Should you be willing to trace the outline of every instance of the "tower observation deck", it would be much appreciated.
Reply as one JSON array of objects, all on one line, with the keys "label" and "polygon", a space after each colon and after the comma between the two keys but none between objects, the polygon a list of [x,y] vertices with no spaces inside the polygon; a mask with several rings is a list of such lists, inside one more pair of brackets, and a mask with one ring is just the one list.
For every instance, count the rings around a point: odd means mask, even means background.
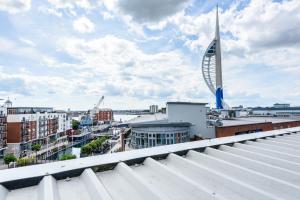
[{"label": "tower observation deck", "polygon": [[221,56],[221,48],[220,39],[219,26],[218,11],[218,7],[217,5],[216,14],[216,25],[215,36],[214,38],[207,48],[203,57],[202,64],[202,72],[205,82],[209,89],[214,95],[216,98],[216,108],[219,109],[225,109],[223,108],[228,107],[225,103],[223,97],[222,71]]}]

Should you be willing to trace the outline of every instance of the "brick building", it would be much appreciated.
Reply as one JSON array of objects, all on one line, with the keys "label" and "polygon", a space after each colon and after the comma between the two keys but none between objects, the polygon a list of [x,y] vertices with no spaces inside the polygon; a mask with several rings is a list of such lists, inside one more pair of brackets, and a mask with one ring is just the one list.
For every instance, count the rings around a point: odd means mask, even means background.
[{"label": "brick building", "polygon": [[65,112],[58,112],[53,110],[53,108],[43,107],[8,107],[7,110],[7,118],[6,122],[7,128],[7,149],[9,152],[13,152],[17,154],[25,150],[30,149],[32,144],[38,143],[43,145],[47,143],[51,143],[62,137],[65,137],[67,132],[71,129],[71,121]]},{"label": "brick building", "polygon": [[113,113],[112,109],[100,109],[98,113],[96,113],[94,117],[94,121],[98,121],[109,122],[113,121]]}]

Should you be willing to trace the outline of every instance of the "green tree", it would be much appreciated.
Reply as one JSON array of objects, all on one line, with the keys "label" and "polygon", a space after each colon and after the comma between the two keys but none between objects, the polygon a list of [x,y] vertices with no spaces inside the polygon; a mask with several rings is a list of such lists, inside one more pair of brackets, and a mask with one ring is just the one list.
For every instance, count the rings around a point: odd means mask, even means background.
[{"label": "green tree", "polygon": [[76,157],[76,155],[70,154],[63,154],[60,158],[61,162],[63,160],[75,159]]},{"label": "green tree", "polygon": [[15,162],[17,159],[14,154],[10,153],[8,155],[7,153],[4,157],[4,163],[8,165],[9,165],[10,162]]},{"label": "green tree", "polygon": [[74,130],[78,130],[80,123],[80,122],[76,120],[72,120],[72,129]]},{"label": "green tree", "polygon": [[41,149],[41,145],[39,144],[34,144],[31,146],[31,150],[34,151],[35,151],[36,155],[36,163],[37,161],[37,152]]},{"label": "green tree", "polygon": [[99,150],[104,142],[110,137],[107,136],[101,136],[97,138],[98,139],[93,140],[87,144],[82,147],[81,148],[81,153],[84,154],[90,155],[90,154],[96,150]]},{"label": "green tree", "polygon": [[34,164],[35,159],[36,161],[35,157],[25,157],[17,159],[17,165],[20,166],[25,166]]},{"label": "green tree", "polygon": [[89,155],[91,154],[93,149],[92,148],[90,144],[87,144],[82,147],[81,148],[81,153]]}]

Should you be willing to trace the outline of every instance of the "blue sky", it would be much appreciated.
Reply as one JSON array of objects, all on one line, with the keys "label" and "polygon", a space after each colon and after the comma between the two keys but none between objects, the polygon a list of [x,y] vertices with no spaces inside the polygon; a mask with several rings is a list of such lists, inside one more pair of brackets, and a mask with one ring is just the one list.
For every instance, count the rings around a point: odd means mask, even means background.
[{"label": "blue sky", "polygon": [[300,65],[299,51],[300,45],[300,2],[296,0],[285,1],[259,0],[246,1],[188,0],[150,0],[146,1],[134,0],[55,0],[34,1],[26,0],[0,0],[0,98],[11,98],[15,106],[52,106],[58,109],[87,109],[92,107],[103,94],[105,96],[104,107],[110,107],[115,109],[146,108],[151,104],[165,105],[165,102],[174,100],[204,102],[214,106],[214,98],[204,83],[201,72],[201,62],[204,51],[214,36],[215,20],[215,5],[219,2],[220,12],[220,24],[222,51],[224,98],[229,105],[234,106],[242,104],[246,106],[269,106],[277,102],[285,102],[300,106]]}]

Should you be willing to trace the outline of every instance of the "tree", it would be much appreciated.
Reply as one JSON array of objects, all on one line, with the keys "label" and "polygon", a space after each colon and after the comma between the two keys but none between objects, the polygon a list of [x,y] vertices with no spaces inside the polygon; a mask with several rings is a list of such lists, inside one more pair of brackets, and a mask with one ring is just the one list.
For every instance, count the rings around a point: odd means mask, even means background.
[{"label": "tree", "polygon": [[76,120],[72,120],[72,129],[74,130],[78,130],[80,123],[80,122]]},{"label": "tree", "polygon": [[34,144],[31,146],[31,150],[34,151],[35,151],[36,155],[36,163],[37,161],[37,150],[38,152],[41,148],[41,145],[39,144]]},{"label": "tree", "polygon": [[17,159],[17,165],[20,166],[25,166],[34,164],[35,159],[36,161],[35,157],[25,157]]},{"label": "tree", "polygon": [[91,154],[93,149],[92,149],[91,145],[87,144],[82,147],[81,148],[81,153],[84,154],[90,155]]},{"label": "tree", "polygon": [[17,159],[14,154],[10,153],[8,155],[7,153],[4,157],[4,163],[8,165],[9,165],[10,162],[15,162]]},{"label": "tree", "polygon": [[70,154],[63,154],[60,158],[61,162],[63,160],[75,159],[76,157],[76,155]]},{"label": "tree", "polygon": [[108,138],[108,136],[101,136],[97,138],[98,139],[93,140],[87,144],[82,147],[81,148],[81,153],[83,154],[90,155],[91,153],[96,151],[100,149],[103,144]]}]

